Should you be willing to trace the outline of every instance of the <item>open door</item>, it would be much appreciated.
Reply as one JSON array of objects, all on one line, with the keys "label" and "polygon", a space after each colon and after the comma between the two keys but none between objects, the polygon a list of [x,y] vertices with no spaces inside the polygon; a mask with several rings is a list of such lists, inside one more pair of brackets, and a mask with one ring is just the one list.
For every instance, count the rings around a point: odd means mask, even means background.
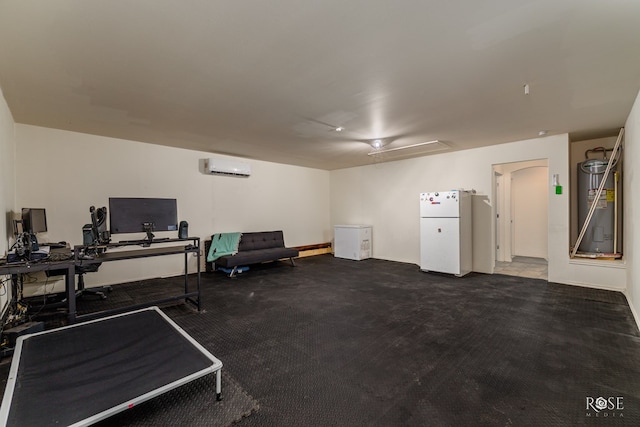
[{"label": "open door", "polygon": [[496,257],[494,258],[498,261],[504,261],[504,244],[502,243],[503,231],[503,223],[504,219],[503,210],[503,200],[504,198],[502,193],[504,184],[503,183],[503,176],[501,173],[494,171],[495,189],[495,227]]},{"label": "open door", "polygon": [[512,238],[512,257],[518,256],[548,259],[548,215],[547,211],[548,203],[548,166],[537,166],[517,170],[511,173],[511,208]]}]

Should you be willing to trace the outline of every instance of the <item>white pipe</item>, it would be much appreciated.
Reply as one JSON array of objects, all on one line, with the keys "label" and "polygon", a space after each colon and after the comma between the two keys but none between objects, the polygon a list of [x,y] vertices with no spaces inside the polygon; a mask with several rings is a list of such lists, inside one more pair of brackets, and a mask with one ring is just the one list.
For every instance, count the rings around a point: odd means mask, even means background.
[{"label": "white pipe", "polygon": [[593,215],[612,167],[615,158],[618,152],[618,149],[621,143],[624,132],[624,128],[621,128],[615,145],[602,179],[591,205],[586,219],[573,250],[571,251],[570,258],[574,258],[580,244],[582,240]]}]

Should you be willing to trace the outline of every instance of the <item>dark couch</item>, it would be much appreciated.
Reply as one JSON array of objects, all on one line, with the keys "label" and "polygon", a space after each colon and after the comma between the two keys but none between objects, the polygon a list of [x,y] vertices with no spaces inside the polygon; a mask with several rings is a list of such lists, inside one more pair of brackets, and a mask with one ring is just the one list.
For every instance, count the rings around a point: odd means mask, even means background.
[{"label": "dark couch", "polygon": [[[285,247],[284,242],[283,231],[279,231],[242,233],[238,248],[238,253],[221,257],[212,262],[206,262],[206,271],[210,272],[215,270],[216,266],[231,270],[228,276],[233,277],[239,267],[271,261],[276,261],[285,258],[289,258],[293,267],[295,264],[293,258],[299,256],[299,251],[294,248],[289,248]],[[211,245],[211,239],[205,242],[205,258],[208,253]]]}]

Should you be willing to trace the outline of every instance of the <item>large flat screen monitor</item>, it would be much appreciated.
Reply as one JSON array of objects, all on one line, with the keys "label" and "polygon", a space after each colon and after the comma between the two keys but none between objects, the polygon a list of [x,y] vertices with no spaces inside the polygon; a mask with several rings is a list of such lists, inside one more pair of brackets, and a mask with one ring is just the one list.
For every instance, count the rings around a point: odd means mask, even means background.
[{"label": "large flat screen monitor", "polygon": [[44,208],[22,208],[22,217],[23,231],[28,232],[33,234],[47,231],[46,212]]},{"label": "large flat screen monitor", "polygon": [[109,205],[110,227],[111,234],[132,233],[155,231],[174,231],[178,229],[177,212],[177,199],[150,198],[109,198]]}]

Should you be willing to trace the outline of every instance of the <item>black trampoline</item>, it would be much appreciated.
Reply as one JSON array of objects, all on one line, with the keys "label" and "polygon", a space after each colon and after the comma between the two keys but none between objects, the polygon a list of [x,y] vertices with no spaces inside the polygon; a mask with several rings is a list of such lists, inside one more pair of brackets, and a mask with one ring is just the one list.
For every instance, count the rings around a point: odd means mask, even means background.
[{"label": "black trampoline", "polygon": [[206,350],[156,307],[144,309],[20,337],[16,346],[0,411],[0,425],[16,426],[39,425],[68,425],[79,426],[90,425],[108,417],[210,373],[216,373],[216,396],[219,401],[221,394],[221,362]]}]

